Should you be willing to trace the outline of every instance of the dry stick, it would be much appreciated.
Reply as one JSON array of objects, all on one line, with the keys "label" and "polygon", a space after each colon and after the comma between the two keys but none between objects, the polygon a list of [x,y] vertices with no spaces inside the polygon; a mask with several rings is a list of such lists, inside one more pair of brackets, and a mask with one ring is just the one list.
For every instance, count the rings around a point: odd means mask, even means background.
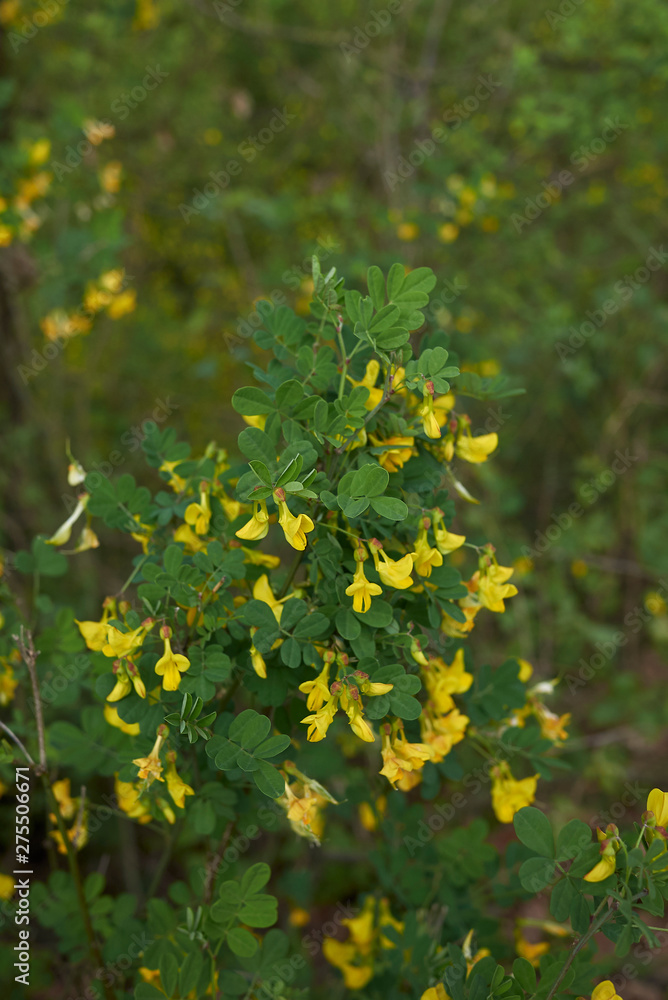
[{"label": "dry stick", "polygon": [[[46,799],[54,816],[67,857],[71,875],[73,880],[88,942],[90,955],[97,969],[102,969],[104,965],[101,952],[94,931],[86,899],[75,849],[71,842],[56,799],[50,784],[47,773],[48,767],[46,757],[43,715],[36,666],[36,661],[39,654],[35,649],[31,632],[21,626],[19,636],[13,636],[17,641],[19,650],[29,673],[34,699],[39,751],[39,764],[34,770],[40,775]],[[114,1000],[114,995],[109,985],[103,984],[105,1000]]]},{"label": "dry stick", "polygon": [[14,741],[33,768],[37,768],[36,763],[21,741],[11,729],[0,720],[0,728]]}]

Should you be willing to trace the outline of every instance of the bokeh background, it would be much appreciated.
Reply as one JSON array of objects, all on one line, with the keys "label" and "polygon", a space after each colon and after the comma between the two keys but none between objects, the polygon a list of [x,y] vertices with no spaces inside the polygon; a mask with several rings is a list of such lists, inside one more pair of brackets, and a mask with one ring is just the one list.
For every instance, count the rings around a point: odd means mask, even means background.
[{"label": "bokeh background", "polygon": [[[248,339],[261,296],[307,309],[311,254],[361,288],[369,264],[430,265],[439,277],[431,317],[480,375],[502,373],[526,394],[470,409],[474,431],[499,431],[501,445],[492,462],[470,470],[467,487],[485,502],[466,511],[465,526],[499,540],[499,561],[514,563],[520,593],[501,620],[476,630],[477,654],[498,661],[511,653],[530,660],[540,679],[562,678],[558,708],[573,715],[566,752],[575,755],[576,771],[552,787],[551,811],[571,817],[573,801],[591,812],[635,794],[634,813],[654,783],[666,788],[668,602],[666,369],[668,264],[667,159],[668,8],[656,0],[382,0],[315,5],[298,0],[97,0],[4,0],[0,4],[0,159],[1,543],[9,552],[28,547],[35,534],[53,532],[72,507],[65,443],[88,470],[148,476],[139,457],[143,422],[155,418],[202,449],[212,438],[233,451],[240,422],[228,403],[255,356]],[[120,588],[131,550],[108,548],[76,556],[76,570],[58,583],[85,617],[97,618],[101,597]],[[651,973],[661,980],[661,955]]]}]

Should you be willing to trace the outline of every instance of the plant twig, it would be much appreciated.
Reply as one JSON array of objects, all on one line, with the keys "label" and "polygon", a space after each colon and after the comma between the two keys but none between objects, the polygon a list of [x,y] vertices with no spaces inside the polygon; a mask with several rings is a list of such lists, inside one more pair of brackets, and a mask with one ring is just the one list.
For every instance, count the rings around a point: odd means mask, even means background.
[{"label": "plant twig", "polygon": [[216,871],[221,861],[235,825],[235,820],[230,820],[225,829],[215,853],[206,867],[203,895],[203,900],[206,905],[210,902]]},{"label": "plant twig", "polygon": [[25,757],[31,765],[36,768],[37,767],[36,763],[21,741],[11,729],[4,723],[0,720],[0,729],[4,731],[15,743],[19,748]]},{"label": "plant twig", "polygon": [[36,661],[40,651],[35,650],[32,633],[21,625],[18,635],[13,636],[18,644],[19,651],[29,673],[33,693],[39,753],[39,767],[36,773],[42,774],[46,772],[47,768],[43,714],[36,667]]},{"label": "plant twig", "polygon": [[591,925],[587,931],[574,945],[559,975],[553,984],[545,1000],[551,1000],[556,994],[561,983],[566,975],[576,956],[579,952],[610,917],[613,912],[610,908],[604,913],[600,912],[608,905],[608,897],[606,896],[594,913]]}]

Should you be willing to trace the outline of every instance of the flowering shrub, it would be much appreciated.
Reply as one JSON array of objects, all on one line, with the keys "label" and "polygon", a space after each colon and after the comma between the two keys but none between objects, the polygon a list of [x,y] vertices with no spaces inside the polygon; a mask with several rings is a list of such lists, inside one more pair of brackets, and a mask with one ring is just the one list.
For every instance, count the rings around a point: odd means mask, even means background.
[{"label": "flowering shrub", "polygon": [[[36,775],[33,825],[44,823],[52,873],[32,885],[31,904],[39,930],[39,974],[87,997],[295,997],[320,994],[314,971],[365,997],[439,1000],[588,997],[615,1000],[616,986],[610,979],[593,988],[593,943],[600,930],[623,957],[634,942],[659,943],[648,916],[661,915],[668,890],[668,799],[656,788],[634,828],[597,831],[576,817],[556,832],[535,802],[539,780],[559,768],[569,720],[546,706],[554,682],[532,682],[532,664],[500,654],[492,667],[476,663],[474,628],[483,615],[499,616],[517,591],[491,540],[467,534],[465,504],[478,502],[462,480],[497,451],[497,433],[473,435],[465,401],[512,396],[503,379],[462,370],[442,331],[420,331],[435,278],[429,268],[368,269],[368,296],[346,288],[333,269],[324,276],[313,258],[314,291],[309,318],[260,302],[253,385],[236,391],[231,405],[247,424],[237,440],[243,460],[232,459],[213,442],[197,457],[172,431],[152,427],[142,444],[157,493],[124,474],[114,482],[70,459],[68,482],[80,492],[76,506],[61,528],[14,557],[3,591],[1,703],[5,792],[14,758]],[[42,580],[65,574],[68,555],[114,544],[135,549],[127,581],[102,603],[99,621],[75,617],[39,588]],[[18,911],[11,860],[0,882],[7,916]],[[517,913],[535,896],[537,917],[523,920]],[[21,574],[34,581],[29,595],[19,583]]]}]

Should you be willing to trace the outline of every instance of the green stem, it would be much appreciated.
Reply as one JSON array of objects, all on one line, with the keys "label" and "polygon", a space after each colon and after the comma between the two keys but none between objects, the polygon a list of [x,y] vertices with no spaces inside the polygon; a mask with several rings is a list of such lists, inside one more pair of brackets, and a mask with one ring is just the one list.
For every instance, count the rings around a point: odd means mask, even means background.
[{"label": "green stem", "polygon": [[303,558],[303,551],[298,551],[285,580],[277,599],[280,600],[284,597],[293,581],[295,575],[300,565]]},{"label": "green stem", "polygon": [[180,819],[176,821],[154,874],[148,889],[146,897],[147,901],[151,899],[156,893],[166,868],[183,826],[184,820]]}]

